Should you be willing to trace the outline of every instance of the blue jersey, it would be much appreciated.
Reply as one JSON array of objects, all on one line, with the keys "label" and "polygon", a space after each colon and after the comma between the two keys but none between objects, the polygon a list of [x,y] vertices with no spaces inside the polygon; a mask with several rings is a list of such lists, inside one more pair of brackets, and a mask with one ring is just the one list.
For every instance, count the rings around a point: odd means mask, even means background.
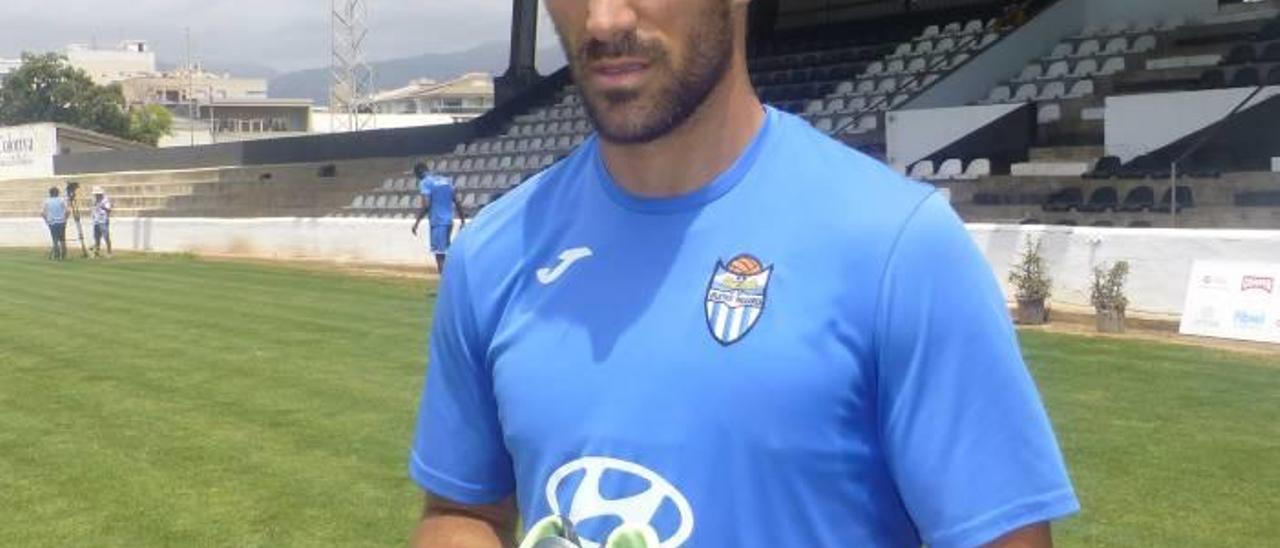
[{"label": "blue jersey", "polygon": [[841,546],[977,546],[1020,527],[1073,513],[1079,508],[1038,392],[1022,360],[1008,314],[991,270],[944,198],[825,136],[795,117],[770,109],[762,130],[732,167],[696,192],[655,200],[630,194],[609,176],[594,137],[569,157],[493,204],[461,235],[447,265],[431,335],[427,380],[410,461],[410,475],[426,490],[461,503],[492,503],[514,494],[526,526],[554,513],[572,518],[587,541],[598,543],[620,523],[649,523],[664,546],[759,548]]},{"label": "blue jersey", "polygon": [[429,226],[448,226],[452,224],[454,213],[454,188],[450,180],[444,177],[429,174],[422,178],[419,186],[420,192],[429,202]]},{"label": "blue jersey", "polygon": [[57,197],[49,197],[45,199],[43,206],[43,215],[48,224],[62,224],[66,222],[67,218],[67,203],[63,198]]}]

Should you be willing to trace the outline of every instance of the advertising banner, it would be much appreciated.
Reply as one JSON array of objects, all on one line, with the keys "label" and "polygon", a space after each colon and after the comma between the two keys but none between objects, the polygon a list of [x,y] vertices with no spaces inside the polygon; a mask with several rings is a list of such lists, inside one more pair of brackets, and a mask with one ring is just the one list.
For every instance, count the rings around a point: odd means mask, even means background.
[{"label": "advertising banner", "polygon": [[1182,334],[1272,343],[1280,344],[1280,264],[1196,261],[1193,266],[1180,328]]}]

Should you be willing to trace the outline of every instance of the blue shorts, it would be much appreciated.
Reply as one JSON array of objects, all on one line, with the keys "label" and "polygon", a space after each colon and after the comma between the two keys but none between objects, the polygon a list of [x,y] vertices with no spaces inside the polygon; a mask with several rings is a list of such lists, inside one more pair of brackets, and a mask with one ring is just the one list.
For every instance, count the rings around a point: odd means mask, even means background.
[{"label": "blue shorts", "polygon": [[451,225],[434,225],[430,227],[430,250],[436,254],[446,254],[450,246],[451,240]]}]

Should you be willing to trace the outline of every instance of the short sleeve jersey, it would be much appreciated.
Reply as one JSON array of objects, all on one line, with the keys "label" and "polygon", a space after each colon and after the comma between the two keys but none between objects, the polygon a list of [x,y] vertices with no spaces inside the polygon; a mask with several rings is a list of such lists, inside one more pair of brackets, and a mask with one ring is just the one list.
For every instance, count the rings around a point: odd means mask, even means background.
[{"label": "short sleeve jersey", "polygon": [[621,523],[646,523],[656,530],[664,546],[771,548],[790,546],[978,546],[1025,525],[1073,514],[1079,507],[1045,411],[1022,357],[995,276],[947,202],[939,195],[817,132],[801,119],[769,108],[764,126],[733,166],[691,194],[655,200],[630,194],[610,177],[594,137],[567,158],[491,205],[457,240],[436,305],[425,388],[409,465],[411,476],[429,492],[463,503],[491,503],[514,495],[526,526],[550,514],[570,517],[591,546]]},{"label": "short sleeve jersey", "polygon": [[454,213],[454,187],[449,179],[436,175],[429,174],[420,179],[419,190],[423,197],[429,200],[429,222],[431,226],[448,226],[452,224]]}]

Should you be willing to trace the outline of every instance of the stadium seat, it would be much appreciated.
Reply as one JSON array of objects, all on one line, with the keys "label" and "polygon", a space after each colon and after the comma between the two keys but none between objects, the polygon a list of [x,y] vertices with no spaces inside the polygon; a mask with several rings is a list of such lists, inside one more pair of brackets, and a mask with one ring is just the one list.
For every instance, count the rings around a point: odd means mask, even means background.
[{"label": "stadium seat", "polygon": [[912,165],[909,171],[909,177],[916,179],[931,179],[934,175],[934,166],[932,161],[926,160],[922,160]]},{"label": "stadium seat", "polygon": [[1146,210],[1150,210],[1155,207],[1154,191],[1148,186],[1139,186],[1129,191],[1124,200],[1116,209],[1119,211],[1130,212],[1138,212]]},{"label": "stadium seat", "polygon": [[1280,85],[1280,66],[1272,68],[1268,73],[1266,81],[1267,85]]},{"label": "stadium seat", "polygon": [[1028,83],[1020,86],[1017,89],[1011,100],[1014,102],[1021,102],[1034,100],[1038,91],[1037,85]]},{"label": "stadium seat", "polygon": [[1119,157],[1113,156],[1104,156],[1098,160],[1093,169],[1083,175],[1084,178],[1095,179],[1109,179],[1117,176],[1122,168],[1122,163]]},{"label": "stadium seat", "polygon": [[886,94],[891,93],[897,90],[898,84],[897,80],[893,78],[887,78],[887,79],[880,81],[875,91],[877,94]]},{"label": "stadium seat", "polygon": [[964,169],[963,160],[952,158],[942,162],[933,178],[939,180],[948,180],[958,178],[964,174]]},{"label": "stadium seat", "polygon": [[1047,101],[1061,99],[1066,96],[1066,84],[1062,81],[1054,81],[1046,84],[1041,90],[1035,100],[1042,101]]},{"label": "stadium seat", "polygon": [[906,69],[906,61],[902,58],[889,60],[885,70],[885,74],[892,75],[896,75],[904,73]]},{"label": "stadium seat", "polygon": [[834,93],[837,95],[849,95],[853,94],[854,90],[854,83],[850,81],[841,81],[837,86]]},{"label": "stadium seat", "polygon": [[864,74],[867,76],[874,76],[882,74],[885,72],[885,64],[881,61],[876,61],[868,65],[866,70]]},{"label": "stadium seat", "polygon": [[939,40],[933,50],[941,53],[944,52],[950,52],[956,49],[956,39],[948,37]]},{"label": "stadium seat", "polygon": [[1097,56],[1101,51],[1101,43],[1097,40],[1091,39],[1083,42],[1075,53],[1073,57],[1086,57]]},{"label": "stadium seat", "polygon": [[1119,203],[1118,193],[1114,187],[1107,186],[1096,189],[1090,196],[1089,200],[1084,204],[1079,206],[1079,210],[1085,212],[1102,212],[1110,210],[1114,211],[1118,207]]},{"label": "stadium seat", "polygon": [[934,52],[934,42],[930,40],[923,40],[918,42],[917,42],[915,47],[911,54],[913,56],[924,56]]},{"label": "stadium seat", "polygon": [[911,59],[906,68],[906,72],[910,74],[915,74],[925,72],[928,68],[928,64],[925,58],[921,57]]},{"label": "stadium seat", "polygon": [[985,30],[985,26],[981,20],[974,19],[967,22],[963,30],[964,34],[974,34],[981,33]]},{"label": "stadium seat", "polygon": [[921,38],[933,38],[938,36],[942,33],[939,25],[930,25],[926,27],[921,35]]},{"label": "stadium seat", "polygon": [[875,93],[876,87],[876,80],[867,79],[865,80],[860,80],[857,85],[857,89],[855,91],[855,95],[870,95]]},{"label": "stadium seat", "polygon": [[980,158],[972,161],[962,175],[956,178],[968,180],[975,180],[982,177],[986,177],[992,175],[992,168],[991,161],[986,158]]},{"label": "stadium seat", "polygon": [[1248,66],[1236,70],[1231,79],[1230,83],[1230,87],[1256,87],[1261,85],[1261,77],[1258,68],[1253,66]]},{"label": "stadium seat", "polygon": [[1096,75],[1099,71],[1098,60],[1090,58],[1079,61],[1075,66],[1071,74],[1071,78],[1088,78]]},{"label": "stadium seat", "polygon": [[1225,73],[1219,69],[1210,69],[1203,72],[1198,81],[1199,87],[1203,89],[1213,89],[1225,87],[1226,83]]},{"label": "stadium seat", "polygon": [[1062,117],[1061,106],[1056,103],[1048,103],[1039,105],[1037,113],[1037,124],[1048,124],[1060,121]]},{"label": "stadium seat", "polygon": [[[1194,207],[1193,193],[1191,187],[1180,185],[1176,187],[1176,211]],[[1169,211],[1171,207],[1171,190],[1166,189],[1162,195],[1161,201],[1157,207],[1158,211]]]},{"label": "stadium seat", "polygon": [[1076,82],[1065,96],[1068,99],[1074,99],[1088,97],[1093,95],[1095,91],[1093,80],[1081,80]]},{"label": "stadium seat", "polygon": [[960,34],[963,30],[962,24],[958,22],[953,22],[946,25],[941,33],[945,36]]},{"label": "stadium seat", "polygon": [[879,125],[879,117],[876,115],[864,115],[858,120],[857,129],[861,132],[869,132],[878,129]]},{"label": "stadium seat", "polygon": [[1142,35],[1135,40],[1127,53],[1136,54],[1146,53],[1155,50],[1157,43],[1157,38],[1153,35]]},{"label": "stadium seat", "polygon": [[830,134],[833,130],[833,120],[829,117],[822,117],[815,120],[814,127],[820,131]]},{"label": "stadium seat", "polygon": [[1050,65],[1042,79],[1049,80],[1055,80],[1067,77],[1071,73],[1070,64],[1066,61],[1056,61]]},{"label": "stadium seat", "polygon": [[1246,44],[1241,44],[1233,47],[1223,59],[1223,64],[1228,65],[1237,65],[1250,63],[1256,61],[1256,50],[1252,45]]},{"label": "stadium seat", "polygon": [[1054,192],[1042,206],[1043,211],[1058,212],[1064,212],[1079,208],[1084,202],[1083,190],[1075,186]]},{"label": "stadium seat", "polygon": [[1129,51],[1129,41],[1124,38],[1111,38],[1107,43],[1106,47],[1103,47],[1102,51],[1102,55],[1123,55]]},{"label": "stadium seat", "polygon": [[846,107],[844,112],[857,112],[866,109],[869,103],[869,99],[866,97],[859,96],[853,98],[846,102]]},{"label": "stadium seat", "polygon": [[1263,49],[1262,53],[1259,57],[1259,61],[1272,62],[1280,62],[1280,42],[1274,42],[1266,45]]},{"label": "stadium seat", "polygon": [[913,50],[912,44],[908,42],[909,43],[903,43],[898,46],[894,52],[887,56],[890,59],[903,57],[907,56],[911,54]]},{"label": "stadium seat", "polygon": [[1038,63],[1035,63],[1025,66],[1019,75],[1011,80],[1012,82],[1017,83],[1032,81],[1042,78],[1044,74],[1042,65]]},{"label": "stadium seat", "polygon": [[1097,74],[1099,76],[1109,76],[1125,71],[1125,58],[1121,57],[1113,57],[1106,60]]},{"label": "stadium seat", "polygon": [[359,209],[364,207],[364,200],[365,200],[363,195],[356,195],[349,206],[351,208]]},{"label": "stadium seat", "polygon": [[809,115],[813,115],[818,114],[824,111],[825,105],[822,100],[811,100],[806,103],[804,114]]},{"label": "stadium seat", "polygon": [[889,104],[889,108],[896,108],[901,106],[907,103],[911,98],[910,94],[903,94],[894,95]]}]

